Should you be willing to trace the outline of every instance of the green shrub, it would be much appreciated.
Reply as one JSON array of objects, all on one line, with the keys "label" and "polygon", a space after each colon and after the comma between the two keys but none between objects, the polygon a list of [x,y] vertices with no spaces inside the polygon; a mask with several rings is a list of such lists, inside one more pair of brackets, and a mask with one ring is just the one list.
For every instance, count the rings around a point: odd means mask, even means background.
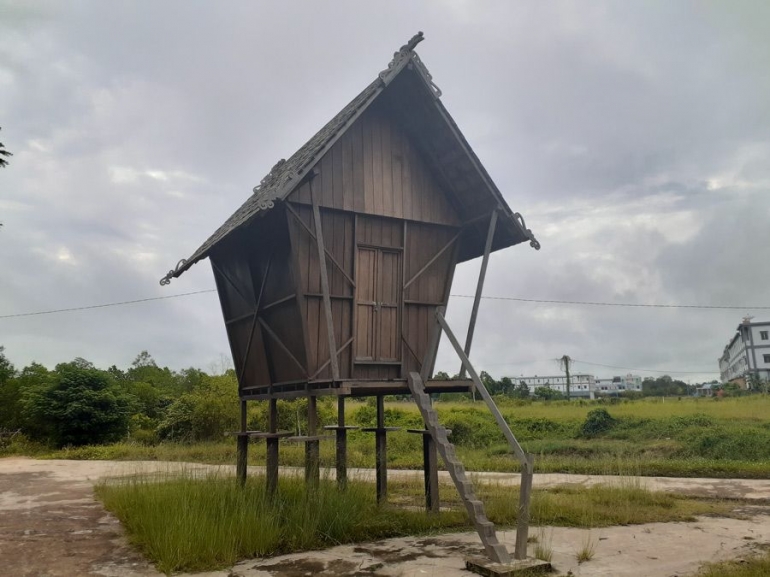
[{"label": "green shrub", "polygon": [[606,432],[613,428],[617,421],[608,413],[606,409],[598,408],[589,412],[581,428],[581,436],[591,438]]}]

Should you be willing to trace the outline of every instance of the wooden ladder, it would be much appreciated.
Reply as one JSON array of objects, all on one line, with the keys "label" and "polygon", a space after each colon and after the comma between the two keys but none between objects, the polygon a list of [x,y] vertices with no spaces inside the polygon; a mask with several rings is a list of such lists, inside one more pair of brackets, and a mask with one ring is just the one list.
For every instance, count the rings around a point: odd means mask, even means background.
[{"label": "wooden ladder", "polygon": [[457,457],[453,444],[448,439],[446,429],[438,423],[437,414],[431,404],[429,396],[425,392],[423,381],[420,375],[415,372],[410,372],[408,379],[408,385],[412,395],[418,406],[426,427],[433,439],[454,484],[484,546],[487,556],[495,562],[505,564],[511,563],[510,555],[504,545],[498,541],[494,525],[487,517],[482,503],[475,494],[472,483],[467,477],[464,467]]}]

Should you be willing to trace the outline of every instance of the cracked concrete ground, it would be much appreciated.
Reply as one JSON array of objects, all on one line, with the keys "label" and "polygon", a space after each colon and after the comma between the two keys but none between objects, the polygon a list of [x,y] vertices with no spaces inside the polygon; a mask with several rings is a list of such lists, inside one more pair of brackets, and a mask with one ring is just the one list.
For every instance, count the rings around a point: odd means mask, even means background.
[{"label": "cracked concrete ground", "polygon": [[[14,577],[68,577],[94,575],[109,577],[134,577],[159,576],[153,567],[129,546],[121,526],[93,497],[93,484],[102,478],[162,470],[229,471],[233,468],[185,463],[40,460],[21,458],[0,458],[0,573]],[[576,576],[630,576],[668,577],[692,574],[701,563],[739,557],[770,543],[770,480],[645,478],[640,482],[649,489],[704,496],[753,500],[757,503],[741,509],[750,519],[702,518],[693,523],[666,523],[588,530],[561,528],[532,528],[530,532],[552,548],[554,565],[562,575],[570,571]],[[243,562],[225,570],[198,574],[198,577],[247,577],[324,575],[421,576],[470,576],[464,569],[464,557],[481,552],[478,538],[473,532],[435,536],[402,538]],[[536,476],[536,486],[543,487],[565,484],[588,485],[612,482],[614,477],[546,474]],[[479,473],[474,476],[482,482],[518,484],[517,474]],[[587,563],[577,564],[576,553],[588,541],[595,545],[595,557]],[[391,471],[392,478],[413,476],[421,478],[421,472]],[[515,535],[514,531],[499,534],[512,551]],[[359,478],[372,477],[372,471],[359,470],[352,473]]]}]

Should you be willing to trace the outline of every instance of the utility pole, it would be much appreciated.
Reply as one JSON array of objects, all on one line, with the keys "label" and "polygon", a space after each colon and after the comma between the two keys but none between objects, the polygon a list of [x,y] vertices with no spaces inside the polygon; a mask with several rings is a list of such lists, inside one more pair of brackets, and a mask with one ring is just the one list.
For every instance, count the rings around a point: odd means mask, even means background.
[{"label": "utility pole", "polygon": [[568,400],[570,400],[570,367],[571,359],[568,355],[564,355],[560,360],[561,365],[566,374],[566,392]]}]

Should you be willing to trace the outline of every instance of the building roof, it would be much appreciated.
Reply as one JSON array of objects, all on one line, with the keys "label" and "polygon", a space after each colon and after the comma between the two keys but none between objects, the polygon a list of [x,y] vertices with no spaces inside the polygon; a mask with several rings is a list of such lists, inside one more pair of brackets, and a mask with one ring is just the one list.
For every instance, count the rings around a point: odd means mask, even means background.
[{"label": "building roof", "polygon": [[[540,245],[531,230],[527,228],[521,215],[511,210],[439,99],[442,94],[413,48],[423,39],[423,33],[419,32],[395,53],[388,66],[359,94],[287,160],[281,159],[253,190],[253,194],[187,259],[183,259],[161,279],[160,285],[168,285],[172,278],[179,276],[200,260],[206,258],[215,247],[232,233],[267,212],[290,195],[305,176],[355,120],[397,79],[397,84],[406,86],[410,82],[398,79],[406,69],[411,72],[412,94],[414,94],[414,78],[419,79],[423,94],[428,94],[434,106],[425,108],[427,120],[422,119],[435,132],[441,132],[443,146],[442,153],[432,155],[435,162],[447,162],[444,178],[448,187],[452,188],[456,179],[464,185],[464,191],[455,189],[457,201],[467,209],[493,208],[499,210],[498,230],[492,248],[496,250],[528,240],[533,248],[539,249]],[[478,256],[478,246],[468,247],[459,256],[461,261]],[[490,202],[479,204],[479,198],[464,199],[463,194],[469,197],[469,191],[474,194],[485,193]],[[398,102],[391,98],[393,106],[398,106]]]}]

